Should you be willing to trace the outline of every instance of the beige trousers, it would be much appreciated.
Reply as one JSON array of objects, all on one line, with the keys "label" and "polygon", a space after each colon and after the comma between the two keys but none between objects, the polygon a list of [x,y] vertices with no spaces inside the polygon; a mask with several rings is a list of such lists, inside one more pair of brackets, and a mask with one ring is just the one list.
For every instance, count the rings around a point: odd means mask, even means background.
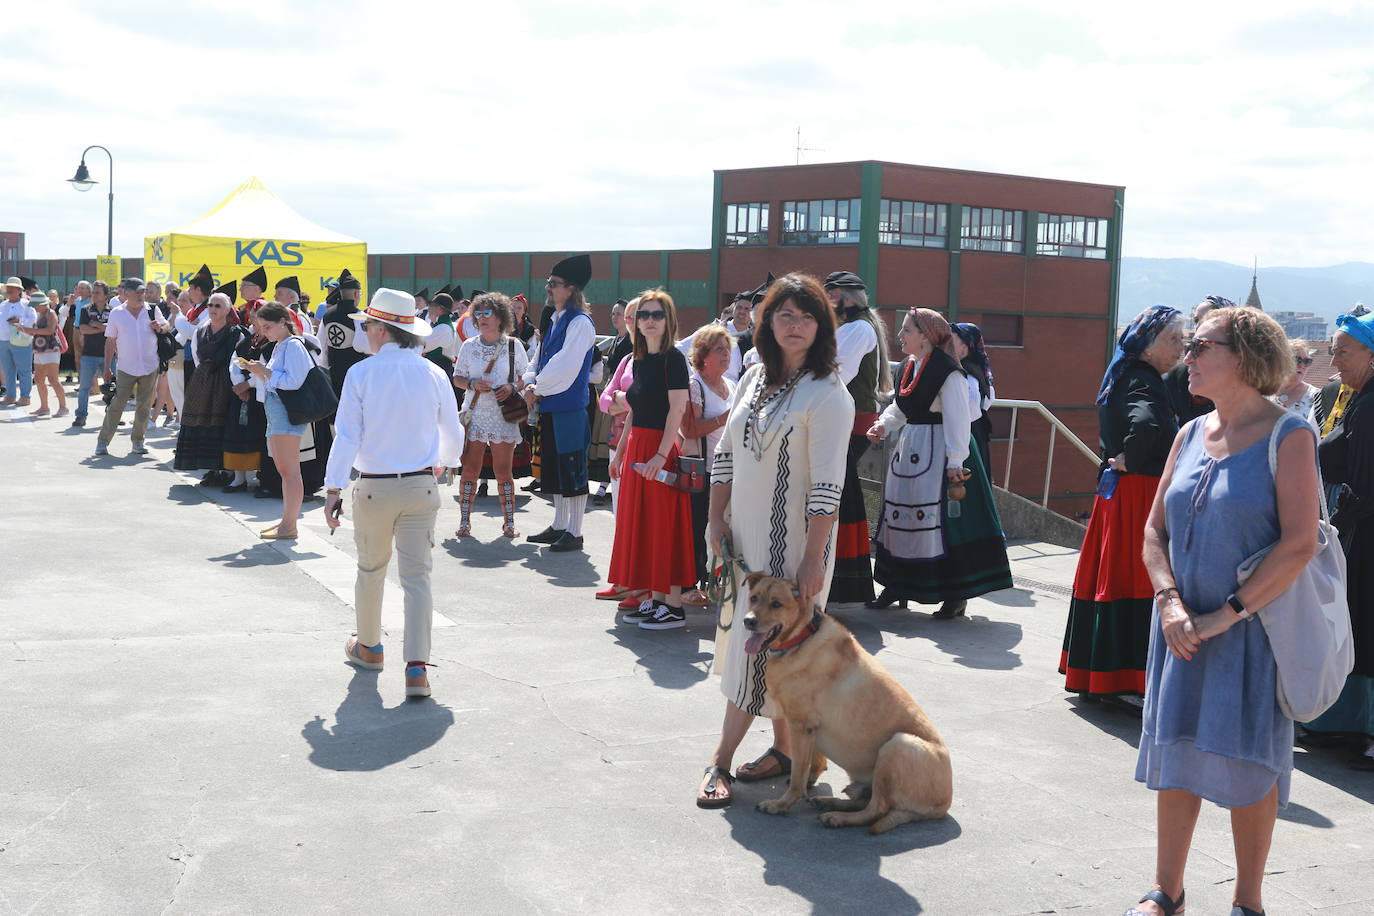
[{"label": "beige trousers", "polygon": [[358,569],[355,587],[355,610],[359,643],[372,647],[381,642],[381,621],[383,590],[394,543],[398,559],[398,571],[403,593],[404,617],[404,661],[430,661],[433,606],[430,580],[436,518],[440,502],[437,483],[432,474],[400,478],[359,478],[353,487],[352,504]]},{"label": "beige trousers", "polygon": [[158,371],[142,376],[134,376],[116,368],[116,394],[106,409],[105,419],[98,437],[99,443],[108,447],[116,434],[118,425],[131,394],[135,395],[135,412],[130,435],[133,445],[142,446],[146,432],[146,425],[155,393]]}]

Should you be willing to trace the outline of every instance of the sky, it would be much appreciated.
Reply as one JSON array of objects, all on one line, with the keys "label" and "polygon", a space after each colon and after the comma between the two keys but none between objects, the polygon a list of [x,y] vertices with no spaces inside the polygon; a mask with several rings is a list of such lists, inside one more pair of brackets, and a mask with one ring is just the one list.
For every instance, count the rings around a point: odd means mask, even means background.
[{"label": "sky", "polygon": [[141,257],[143,238],[198,218],[252,175],[311,220],[366,241],[375,253],[709,247],[713,170],[793,164],[800,126],[806,162],[882,160],[1125,186],[1124,255],[1298,266],[1373,260],[1374,4],[1340,2],[1251,2],[1060,3],[698,0],[690,4],[611,2],[370,2],[305,0],[252,4],[222,0],[47,0],[10,6],[0,18],[7,63],[0,74],[0,106],[11,129],[0,149],[0,229],[24,231],[28,257],[91,257],[104,252],[109,164],[98,150],[86,160],[98,187],[80,195],[68,183],[87,144],[103,144],[114,153],[115,253]]}]

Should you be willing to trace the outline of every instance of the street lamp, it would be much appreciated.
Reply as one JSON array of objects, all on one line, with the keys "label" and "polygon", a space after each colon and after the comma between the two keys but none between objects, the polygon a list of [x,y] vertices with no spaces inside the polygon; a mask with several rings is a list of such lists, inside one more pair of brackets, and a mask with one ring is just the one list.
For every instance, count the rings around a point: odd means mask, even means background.
[{"label": "street lamp", "polygon": [[87,147],[82,154],[80,164],[73,178],[68,180],[76,190],[85,192],[98,182],[90,178],[89,172],[85,163],[85,155],[92,149],[99,149],[106,153],[110,164],[110,188],[108,196],[107,255],[112,255],[113,211],[113,160],[109,150],[102,146],[94,145]]}]

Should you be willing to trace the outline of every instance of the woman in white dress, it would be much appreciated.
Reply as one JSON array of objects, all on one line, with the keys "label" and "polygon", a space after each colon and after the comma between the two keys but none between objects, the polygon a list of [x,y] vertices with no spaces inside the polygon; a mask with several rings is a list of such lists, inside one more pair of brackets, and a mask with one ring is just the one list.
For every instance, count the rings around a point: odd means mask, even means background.
[{"label": "woman in white dress", "polygon": [[[836,372],[834,315],[821,285],[812,276],[790,274],[775,282],[765,300],[755,340],[761,363],[743,376],[712,465],[708,542],[718,555],[736,558],[735,583],[738,588],[748,570],[796,580],[801,602],[823,606],[834,568],[835,525],[845,474],[847,437],[835,433],[852,427],[854,404]],[[747,612],[748,593],[741,588],[735,606],[722,608],[713,669],[722,675],[722,691],[728,699],[721,738],[698,791],[697,805],[710,808],[730,805],[732,757],[755,715],[777,715],[765,691],[768,637],[735,632],[733,624]],[[741,767],[737,776],[747,781],[790,774],[789,739],[784,722],[773,719],[774,745],[755,762]]]},{"label": "woman in white dress", "polygon": [[467,424],[467,440],[463,453],[460,498],[460,526],[455,533],[459,537],[469,537],[471,508],[486,449],[490,448],[504,519],[502,534],[509,539],[519,536],[514,524],[514,492],[512,465],[515,448],[522,438],[520,426],[504,419],[499,402],[509,398],[516,392],[510,379],[521,380],[528,364],[526,352],[519,340],[511,336],[512,320],[510,301],[505,295],[493,292],[480,295],[471,303],[470,314],[476,323],[478,333],[464,340],[454,365],[454,385],[467,392],[459,418]]}]

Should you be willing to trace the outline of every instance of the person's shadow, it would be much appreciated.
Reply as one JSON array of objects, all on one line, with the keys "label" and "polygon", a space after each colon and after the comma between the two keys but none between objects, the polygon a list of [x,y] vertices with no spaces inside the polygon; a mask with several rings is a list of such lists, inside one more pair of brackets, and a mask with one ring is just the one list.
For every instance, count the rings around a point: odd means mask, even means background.
[{"label": "person's shadow", "polygon": [[[809,900],[815,913],[852,911],[858,900],[867,912],[917,914],[924,911],[920,903],[906,889],[881,874],[883,858],[944,844],[962,835],[961,825],[951,816],[903,825],[876,837],[868,834],[866,828],[827,828],[819,823],[819,812],[803,799],[784,815],[768,815],[754,808],[758,801],[780,795],[785,788],[785,779],[748,785],[734,784],[735,802],[724,814],[736,842],[764,859],[766,884],[780,885]],[[819,786],[819,794],[829,793],[824,778]],[[842,770],[835,778],[844,782]]]},{"label": "person's shadow", "polygon": [[452,710],[428,700],[417,702],[408,700],[391,709],[385,709],[377,686],[378,672],[358,670],[351,679],[346,696],[335,713],[335,724],[331,730],[318,715],[302,726],[301,735],[311,746],[310,761],[319,767],[339,771],[359,772],[379,770],[400,762],[438,743],[455,720]]}]

